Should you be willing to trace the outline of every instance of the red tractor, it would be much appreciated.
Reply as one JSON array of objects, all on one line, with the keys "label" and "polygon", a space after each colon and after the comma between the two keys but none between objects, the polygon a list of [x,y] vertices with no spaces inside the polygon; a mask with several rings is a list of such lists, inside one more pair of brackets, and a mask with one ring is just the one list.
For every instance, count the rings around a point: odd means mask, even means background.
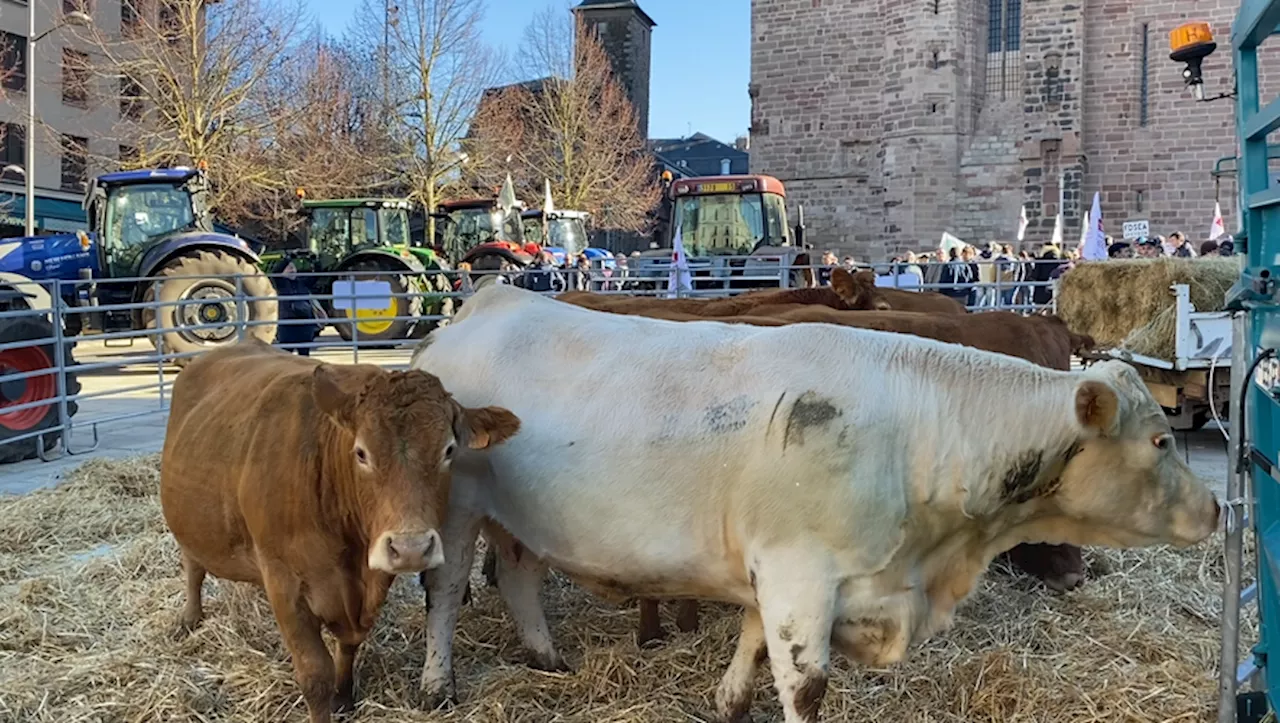
[{"label": "red tractor", "polygon": [[436,221],[435,240],[437,248],[442,250],[451,264],[468,263],[474,271],[518,271],[532,264],[542,249],[539,245],[525,242],[521,215],[525,207],[516,199],[511,178],[509,175],[496,197],[476,197],[441,203],[432,215]]}]

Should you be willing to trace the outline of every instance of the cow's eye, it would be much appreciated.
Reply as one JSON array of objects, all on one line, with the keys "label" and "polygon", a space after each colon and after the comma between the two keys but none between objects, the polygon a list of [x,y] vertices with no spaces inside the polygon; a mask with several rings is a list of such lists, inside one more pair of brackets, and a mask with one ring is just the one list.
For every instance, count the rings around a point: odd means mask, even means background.
[{"label": "cow's eye", "polygon": [[447,445],[444,451],[444,460],[451,460],[454,454],[455,450],[455,443],[451,443]]},{"label": "cow's eye", "polygon": [[362,465],[369,465],[368,452],[361,446],[356,446],[354,451],[357,462]]},{"label": "cow's eye", "polygon": [[1171,448],[1173,443],[1173,439],[1171,435],[1165,434],[1161,434],[1153,437],[1152,442],[1154,446],[1161,450],[1167,450]]}]

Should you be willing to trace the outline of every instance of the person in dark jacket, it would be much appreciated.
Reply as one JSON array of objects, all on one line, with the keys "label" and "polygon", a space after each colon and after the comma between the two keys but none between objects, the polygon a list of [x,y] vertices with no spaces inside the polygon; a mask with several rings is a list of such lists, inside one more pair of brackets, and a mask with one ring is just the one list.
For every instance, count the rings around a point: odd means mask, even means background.
[{"label": "person in dark jacket", "polygon": [[[282,260],[274,267],[272,280],[278,299],[278,317],[280,321],[309,319],[316,320],[318,316],[316,306],[310,296],[311,292],[304,281],[296,276],[297,270],[292,260],[287,258]],[[278,323],[277,328],[276,342],[283,345],[308,344],[316,338],[322,329],[322,325],[318,323]],[[304,347],[287,349],[302,356],[310,356],[310,349]]]},{"label": "person in dark jacket", "polygon": [[1049,304],[1052,299],[1052,287],[1047,283],[1054,277],[1054,273],[1061,264],[1061,260],[1056,249],[1051,246],[1046,246],[1043,250],[1031,273],[1031,280],[1040,284],[1033,288],[1033,303],[1037,305]]}]

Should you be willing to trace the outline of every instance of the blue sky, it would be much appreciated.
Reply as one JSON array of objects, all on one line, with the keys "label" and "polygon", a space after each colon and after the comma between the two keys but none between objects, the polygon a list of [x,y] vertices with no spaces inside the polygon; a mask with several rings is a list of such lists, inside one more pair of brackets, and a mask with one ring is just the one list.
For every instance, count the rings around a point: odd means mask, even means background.
[{"label": "blue sky", "polygon": [[[730,144],[749,127],[750,102],[746,92],[749,81],[750,13],[748,0],[639,0],[639,4],[658,24],[654,29],[651,86],[650,135],[654,137],[678,137],[700,131]],[[528,21],[544,7],[563,4],[564,0],[486,0],[485,37],[494,46],[514,50]],[[356,0],[310,0],[312,13],[333,34],[341,36],[360,3]]]}]

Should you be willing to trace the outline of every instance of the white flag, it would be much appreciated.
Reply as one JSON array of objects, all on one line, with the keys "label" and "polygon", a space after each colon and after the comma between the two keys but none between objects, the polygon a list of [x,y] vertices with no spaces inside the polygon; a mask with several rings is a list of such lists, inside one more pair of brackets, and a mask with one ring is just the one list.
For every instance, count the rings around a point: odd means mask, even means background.
[{"label": "white flag", "polygon": [[1209,234],[1209,240],[1215,240],[1225,234],[1225,223],[1223,219],[1219,202],[1215,202],[1215,209],[1214,216]]},{"label": "white flag", "polygon": [[690,290],[692,285],[688,262],[682,238],[682,228],[678,226],[674,237],[672,263],[668,278],[668,298],[678,297],[679,290]]},{"label": "white flag", "polygon": [[1082,223],[1077,249],[1080,250],[1082,255],[1087,241],[1090,227],[1090,216],[1087,211],[1082,219]]},{"label": "white flag", "polygon": [[1100,192],[1095,192],[1091,211],[1088,217],[1090,223],[1082,251],[1082,258],[1086,260],[1096,260],[1107,259],[1109,255],[1106,245],[1103,218],[1100,206]]},{"label": "white flag", "polygon": [[544,215],[550,215],[554,210],[551,185],[549,179],[544,179],[545,183],[544,199],[543,206]]},{"label": "white flag", "polygon": [[1020,216],[1017,234],[1017,239],[1020,243],[1024,240],[1026,231],[1029,225],[1025,204],[1020,208]]},{"label": "white flag", "polygon": [[1050,243],[1055,246],[1061,248],[1063,243],[1063,218],[1060,211],[1055,218],[1055,224]]}]

